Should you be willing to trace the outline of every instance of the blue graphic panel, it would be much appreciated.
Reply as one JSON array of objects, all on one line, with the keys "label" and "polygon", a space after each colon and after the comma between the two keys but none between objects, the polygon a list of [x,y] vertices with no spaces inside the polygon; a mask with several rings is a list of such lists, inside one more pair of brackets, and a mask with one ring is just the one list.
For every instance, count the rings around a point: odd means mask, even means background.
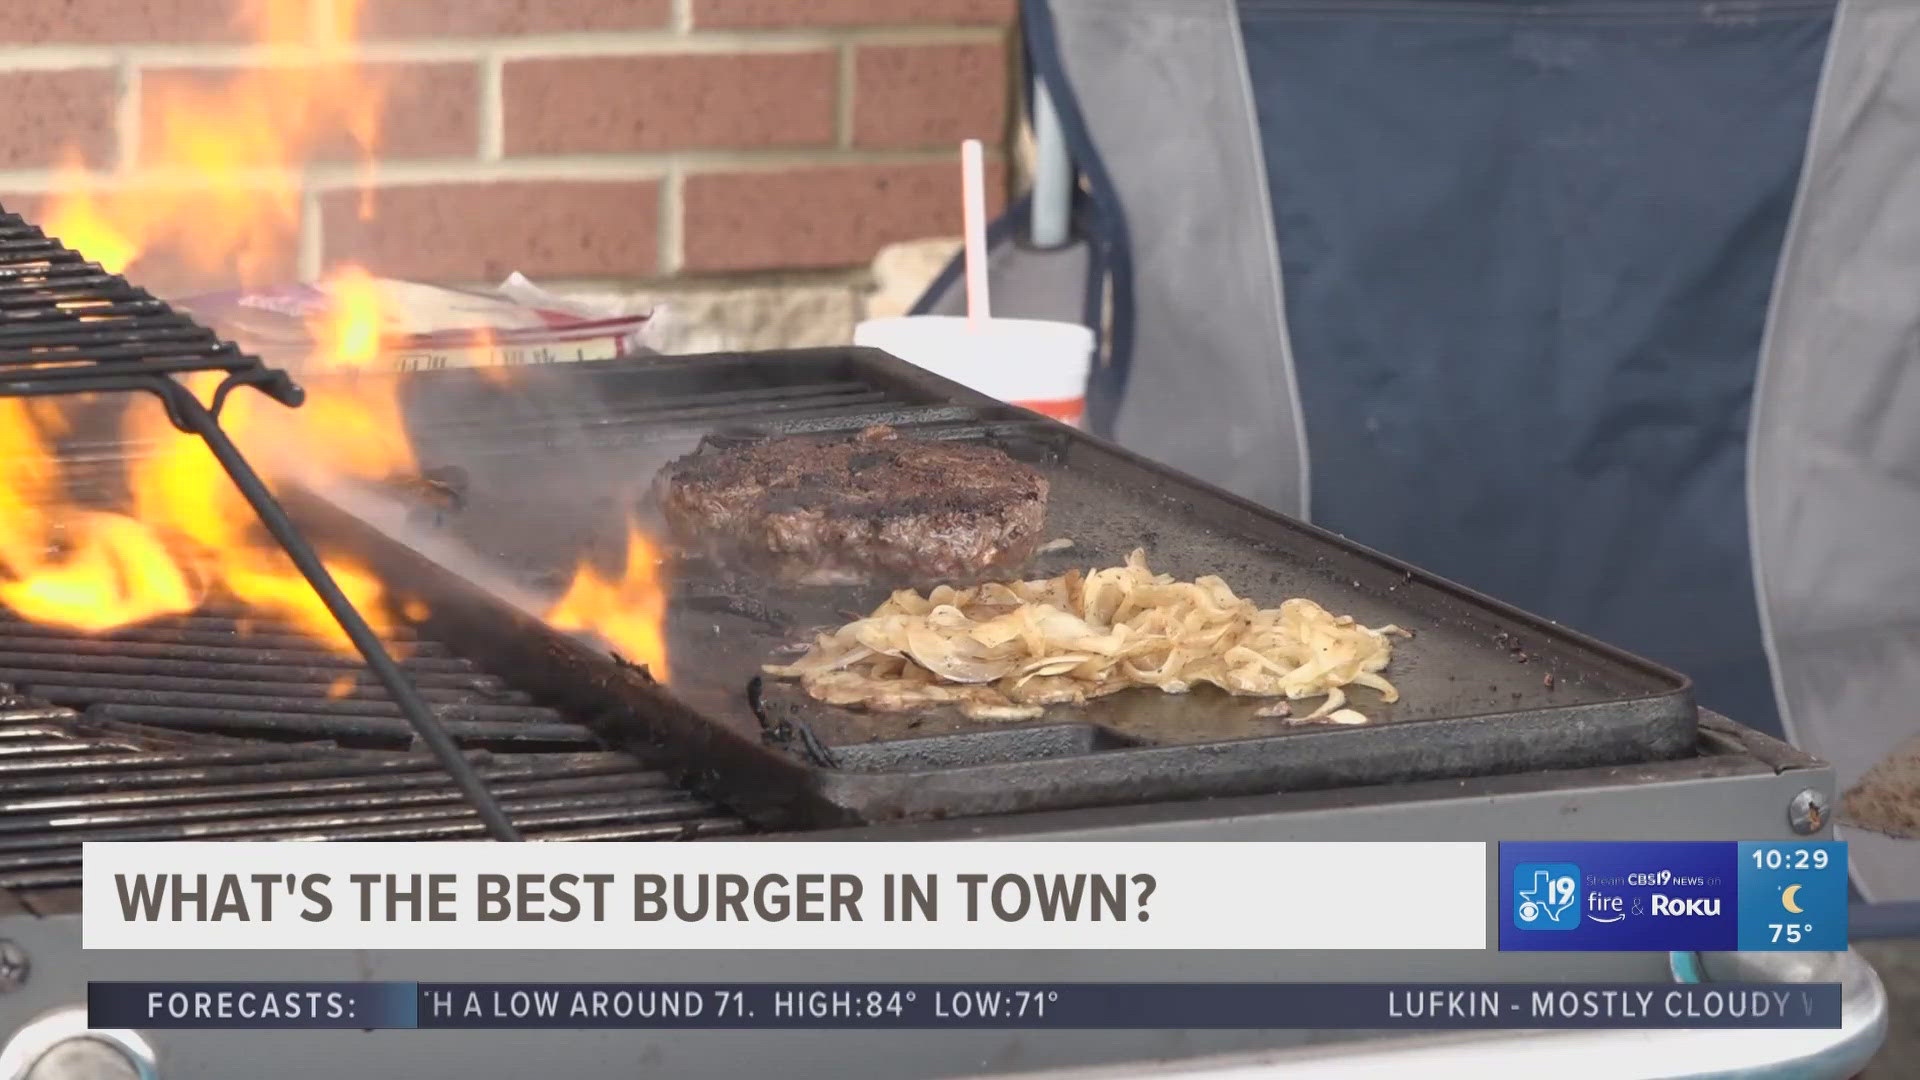
[{"label": "blue graphic panel", "polygon": [[1847,946],[1848,881],[1845,843],[1747,843],[1738,845],[1739,948],[1744,951],[1844,951]]},{"label": "blue graphic panel", "polygon": [[1510,951],[1732,951],[1741,939],[1736,909],[1738,845],[1730,842],[1501,842],[1500,847],[1500,949]]}]

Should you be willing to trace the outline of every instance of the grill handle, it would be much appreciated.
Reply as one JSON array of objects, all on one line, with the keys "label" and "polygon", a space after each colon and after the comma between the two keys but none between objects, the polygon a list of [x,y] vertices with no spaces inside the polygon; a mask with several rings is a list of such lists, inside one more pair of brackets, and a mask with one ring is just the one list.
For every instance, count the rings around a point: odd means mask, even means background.
[{"label": "grill handle", "polygon": [[368,624],[337,585],[330,572],[210,412],[190,389],[171,380],[160,380],[173,415],[188,430],[202,437],[222,466],[392,697],[393,701],[478,813],[492,839],[517,842],[521,837],[482,780]]}]

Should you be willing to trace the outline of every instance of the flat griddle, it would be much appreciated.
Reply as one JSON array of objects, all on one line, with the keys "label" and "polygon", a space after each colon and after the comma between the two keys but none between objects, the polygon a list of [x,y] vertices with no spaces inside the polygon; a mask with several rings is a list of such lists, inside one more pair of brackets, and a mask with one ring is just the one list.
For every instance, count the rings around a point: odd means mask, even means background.
[{"label": "flat griddle", "polygon": [[[806,827],[1014,812],[1638,763],[1683,756],[1695,745],[1696,709],[1685,677],[1147,461],[1109,443],[939,379],[877,351],[841,349],[576,364],[530,371],[509,388],[467,371],[409,375],[405,393],[423,465],[457,465],[472,477],[458,513],[429,512],[365,493],[309,492],[294,503],[311,527],[361,550],[386,577],[427,599],[435,632],[504,671],[537,696],[597,721],[606,738],[669,750],[703,788],[766,827]],[[1313,725],[1255,715],[1265,703],[1202,688],[1184,696],[1134,689],[1023,722],[970,721],[951,708],[885,714],[824,706],[792,684],[755,677],[786,648],[877,606],[888,587],[774,588],[689,562],[674,566],[670,679],[664,686],[592,644],[553,633],[526,613],[528,597],[551,592],[582,553],[612,552],[659,468],[720,428],[845,436],[880,421],[915,437],[984,441],[1040,468],[1052,482],[1047,536],[1072,540],[1070,550],[1038,556],[1025,577],[1117,564],[1140,546],[1154,569],[1186,579],[1214,573],[1263,606],[1301,595],[1374,626],[1391,622],[1412,630],[1386,673],[1403,695],[1393,706],[1358,688],[1351,703],[1375,721],[1366,727]]]}]

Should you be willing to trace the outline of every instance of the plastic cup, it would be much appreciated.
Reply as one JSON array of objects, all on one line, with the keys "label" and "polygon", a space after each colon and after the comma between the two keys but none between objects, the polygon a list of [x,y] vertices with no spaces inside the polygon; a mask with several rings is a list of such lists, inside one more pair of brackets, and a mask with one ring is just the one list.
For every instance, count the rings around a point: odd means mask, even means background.
[{"label": "plastic cup", "polygon": [[1073,323],[1020,319],[986,319],[974,324],[962,316],[908,316],[865,321],[855,328],[854,345],[879,349],[909,363],[998,400],[1023,407],[1077,427],[1083,421],[1086,389],[1093,362],[1094,337],[1090,329]]}]

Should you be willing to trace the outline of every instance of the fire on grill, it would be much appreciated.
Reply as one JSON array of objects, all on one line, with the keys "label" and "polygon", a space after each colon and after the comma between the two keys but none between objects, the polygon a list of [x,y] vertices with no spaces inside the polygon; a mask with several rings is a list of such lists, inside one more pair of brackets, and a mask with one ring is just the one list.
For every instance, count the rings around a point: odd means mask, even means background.
[{"label": "fire on grill", "polygon": [[[83,284],[133,267],[160,277],[221,278],[248,288],[271,284],[299,217],[304,167],[317,148],[348,142],[372,162],[384,87],[350,57],[360,2],[341,0],[323,27],[303,0],[273,0],[248,8],[260,45],[312,58],[310,63],[242,69],[218,86],[170,86],[145,103],[159,121],[142,150],[141,169],[106,189],[78,165],[66,170],[48,215],[47,232],[98,263],[95,279],[35,275],[32,260],[5,270],[7,326],[118,334],[125,345],[168,342],[181,320],[150,298],[126,304]],[[121,423],[121,438],[139,450],[126,465],[125,497],[107,506],[75,496],[82,481],[55,452],[71,421],[58,399],[0,399],[0,455],[8,474],[0,493],[0,606],[28,620],[95,633],[190,613],[208,602],[226,602],[291,624],[346,653],[351,646],[315,593],[258,527],[252,511],[199,440],[179,433],[153,400],[132,401]],[[277,491],[288,483],[389,482],[396,476],[434,483],[435,470],[417,460],[397,398],[397,380],[380,369],[382,330],[392,319],[365,269],[344,266],[325,283],[340,309],[308,329],[316,345],[309,370],[356,372],[355,378],[329,380],[292,412],[249,392],[227,396],[220,421]],[[668,665],[659,625],[664,605],[652,541],[635,526],[620,567],[581,566],[548,615],[555,626],[595,635],[664,679]],[[421,608],[420,598],[395,594],[351,555],[333,548],[320,553],[342,590],[385,640],[392,640],[403,610]],[[215,370],[186,379],[201,401],[211,403],[223,373]]]}]

